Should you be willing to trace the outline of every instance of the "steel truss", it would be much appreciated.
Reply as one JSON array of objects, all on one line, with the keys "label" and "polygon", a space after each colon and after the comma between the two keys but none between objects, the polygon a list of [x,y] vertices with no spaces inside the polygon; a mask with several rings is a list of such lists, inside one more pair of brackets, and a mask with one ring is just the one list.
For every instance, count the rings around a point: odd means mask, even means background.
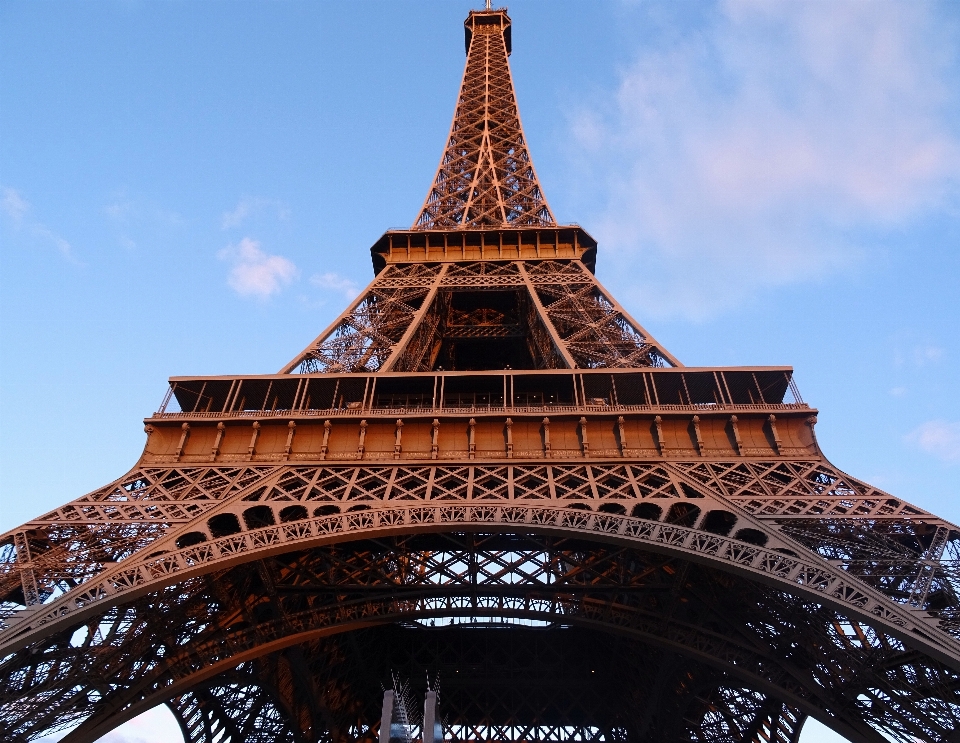
[{"label": "steel truss", "polygon": [[[823,715],[853,740],[883,740],[873,729],[881,728],[902,738],[941,739],[960,721],[955,703],[960,673],[912,648],[909,633],[873,614],[835,608],[688,558],[681,550],[675,554],[527,532],[497,533],[452,532],[366,539],[266,556],[214,571],[87,615],[39,645],[27,645],[3,663],[8,695],[20,700],[21,728],[4,731],[10,737],[90,715],[69,740],[93,740],[119,721],[172,696],[194,733],[253,725],[252,719],[276,720],[280,710],[297,710],[297,696],[321,700],[322,710],[287,714],[287,724],[304,740],[347,739],[375,714],[376,695],[362,693],[397,665],[389,652],[369,648],[358,656],[345,650],[358,640],[349,630],[401,622],[409,635],[428,638],[469,631],[491,647],[522,630],[556,637],[554,652],[573,669],[559,673],[538,660],[532,666],[555,683],[531,683],[526,671],[513,671],[518,688],[500,684],[479,694],[470,662],[453,663],[453,679],[444,678],[447,724],[490,728],[490,739],[501,739],[495,729],[525,727],[527,739],[556,740],[574,729],[599,728],[604,740],[643,739],[643,725],[659,739],[673,727],[679,740],[697,730],[697,740],[754,740],[761,730],[779,730],[780,740],[792,740],[805,713]],[[228,701],[204,707],[204,679],[230,672],[240,658],[259,658],[258,680],[285,702],[270,707],[240,684],[216,684]],[[651,653],[680,655],[694,664],[672,662],[680,672],[677,679],[647,673]],[[90,685],[105,672],[126,682],[103,699],[91,699]],[[648,684],[670,684],[653,710],[639,703],[653,694]],[[473,653],[475,661],[498,669],[497,653]],[[523,655],[504,646],[498,656],[516,665]],[[177,633],[171,637],[157,626],[158,615]],[[689,683],[690,668],[711,668],[695,675],[704,683]],[[597,644],[614,646],[615,652],[598,658]],[[577,628],[600,639],[580,641]],[[58,680],[54,663],[71,672]],[[472,675],[458,686],[457,669]],[[517,628],[509,620],[542,625]],[[617,702],[616,688],[632,695]],[[357,678],[361,666],[372,678]]]},{"label": "steel truss", "polygon": [[[506,263],[472,262],[455,266],[411,264],[387,266],[334,323],[284,369],[284,373],[325,373],[379,371],[425,371],[435,368],[440,341],[445,337],[464,337],[467,326],[473,336],[502,337],[517,335],[528,337],[535,368],[627,368],[673,366],[678,364],[610,295],[581,261],[518,261]],[[511,317],[489,311],[468,319],[450,311],[450,296],[459,293],[493,289],[516,293],[516,314]]]},{"label": "steel truss", "polygon": [[438,170],[414,229],[479,228],[512,225],[551,226],[555,220],[543,195],[524,136],[508,61],[510,22],[504,12],[490,14],[472,13],[466,22],[468,37],[467,61],[447,145],[442,156]]},{"label": "steel truss", "polygon": [[[935,519],[790,518],[749,516],[732,498],[758,499],[755,493],[778,483],[781,506],[789,494],[819,492],[821,509],[840,497],[846,510],[857,510],[851,495],[866,487],[821,463],[657,464],[436,467],[280,467],[231,472],[235,482],[199,520],[170,526],[166,535],[151,541],[149,555],[133,556],[89,579],[89,559],[75,558],[82,590],[43,574],[37,583],[55,599],[27,614],[5,633],[6,647],[15,651],[2,666],[18,722],[11,737],[89,717],[74,739],[86,740],[139,710],[177,695],[193,730],[226,730],[225,711],[197,713],[200,697],[189,695],[212,674],[229,671],[258,647],[300,642],[317,634],[392,621],[487,617],[606,629],[714,666],[720,664],[758,695],[756,708],[768,716],[759,728],[794,731],[805,714],[821,714],[855,740],[877,740],[870,725],[935,740],[957,723],[949,700],[956,692],[956,626],[947,607],[956,608],[956,535]],[[637,597],[665,591],[647,577],[686,575],[702,574],[702,590],[735,600],[710,614],[766,636],[767,650],[757,655],[757,642],[716,635],[715,626],[680,627],[662,603],[635,604]],[[170,497],[157,483],[177,482],[182,496],[196,495],[198,483],[222,483],[226,479],[212,468],[206,472],[140,472],[99,494],[134,493],[133,482],[156,497]],[[359,548],[394,533],[459,527],[516,532],[522,537],[491,534],[483,539],[510,543],[492,551],[472,534],[449,535],[444,543],[411,549],[419,536],[379,551]],[[803,670],[780,668],[783,651],[801,638],[816,638]],[[350,700],[353,717],[334,726],[340,739],[373,726],[341,688],[332,696]],[[329,723],[303,724],[286,712],[292,735],[316,741],[331,733]],[[593,550],[592,557],[561,549],[540,533],[581,534],[576,545]],[[610,539],[639,546],[627,564],[598,551]],[[88,684],[108,673],[126,683],[91,697]],[[100,720],[94,711],[105,695],[124,713]],[[359,547],[345,556],[321,545],[344,537]],[[711,725],[732,726],[740,711],[714,712]],[[240,560],[247,582],[230,588],[236,573],[221,569]],[[911,613],[911,605],[941,618],[941,630]],[[231,513],[240,533],[217,537]],[[163,615],[178,632],[172,638],[154,622]],[[729,699],[736,709],[755,698],[740,692]],[[527,719],[546,738],[562,734]],[[616,740],[623,726],[611,725],[603,739]],[[746,616],[734,607],[756,607],[762,616]],[[236,596],[248,596],[257,606],[237,607]],[[770,717],[771,698],[787,705]],[[881,655],[884,673],[868,675]],[[250,701],[233,701],[242,718]],[[239,685],[230,698],[248,700]],[[303,658],[322,657],[315,648],[303,652]],[[278,551],[294,556],[276,565]],[[516,725],[499,720],[490,730]],[[738,514],[736,523],[715,514]],[[658,736],[667,728],[649,723]]]},{"label": "steel truss", "polygon": [[[510,22],[504,10],[471,12],[466,24],[468,59],[453,126],[433,187],[412,231],[389,231],[371,250],[377,277],[340,317],[277,376],[179,379],[147,426],[145,453],[127,476],[0,536],[0,739],[23,742],[68,727],[67,743],[89,743],[145,710],[164,702],[173,710],[187,743],[343,743],[380,740],[382,690],[404,677],[414,697],[440,679],[439,714],[446,740],[795,743],[809,715],[858,743],[960,742],[960,528],[833,468],[816,445],[814,411],[801,401],[789,367],[684,369],[623,309],[592,275],[597,243],[578,227],[557,227],[536,178],[519,119],[509,68]],[[173,394],[181,412],[165,412]]]}]

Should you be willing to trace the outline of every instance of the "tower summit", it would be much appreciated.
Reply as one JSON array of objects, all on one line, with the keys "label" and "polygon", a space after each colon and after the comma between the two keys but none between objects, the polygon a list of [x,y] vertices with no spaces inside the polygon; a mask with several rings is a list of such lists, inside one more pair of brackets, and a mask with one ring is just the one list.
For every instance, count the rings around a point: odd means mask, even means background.
[{"label": "tower summit", "polygon": [[520,119],[508,59],[511,49],[511,21],[505,10],[491,10],[471,11],[465,22],[467,61],[448,140],[433,183],[420,214],[413,226],[414,230],[463,229],[492,229],[514,227],[546,227],[555,225],[555,220],[541,189],[526,142]]},{"label": "tower summit", "polygon": [[960,741],[960,528],[840,471],[826,459],[815,437],[816,411],[801,399],[790,367],[683,367],[593,277],[598,244],[582,227],[556,225],[533,168],[510,78],[511,18],[488,4],[465,20],[467,62],[448,141],[426,202],[410,230],[387,231],[371,248],[375,278],[344,313],[277,374],[172,378],[160,409],[145,420],[145,448],[130,473],[0,537],[0,740],[25,741],[68,727],[65,743],[90,743],[156,704],[170,707],[188,743],[393,743],[581,741],[795,743],[809,715],[856,743]]}]

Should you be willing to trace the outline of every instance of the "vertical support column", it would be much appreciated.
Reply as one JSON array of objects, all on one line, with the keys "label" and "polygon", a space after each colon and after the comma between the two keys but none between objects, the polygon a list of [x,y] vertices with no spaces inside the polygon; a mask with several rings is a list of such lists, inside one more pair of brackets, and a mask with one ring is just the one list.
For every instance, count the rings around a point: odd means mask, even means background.
[{"label": "vertical support column", "polygon": [[698,415],[693,415],[692,422],[695,436],[695,440],[699,455],[704,457],[704,444],[700,427],[700,419]]},{"label": "vertical support column", "polygon": [[284,459],[285,461],[289,460],[296,428],[296,422],[291,420],[288,424],[288,434],[285,445],[284,452]]},{"label": "vertical support column", "polygon": [[665,456],[666,448],[662,426],[662,417],[658,415],[654,417],[654,422],[656,434],[656,443],[659,449],[659,453],[661,456]]},{"label": "vertical support column", "polygon": [[772,436],[775,446],[777,454],[781,456],[783,453],[781,440],[778,434],[776,423],[776,418],[774,414],[769,414],[768,420]]},{"label": "vertical support column", "polygon": [[225,431],[225,425],[223,421],[217,423],[217,432],[214,444],[211,450],[210,459],[211,462],[215,462],[220,450],[220,448]]},{"label": "vertical support column", "polygon": [[397,419],[396,424],[394,455],[394,459],[400,459],[401,451],[401,442],[403,423],[402,419]]},{"label": "vertical support column", "polygon": [[468,458],[471,460],[475,459],[476,444],[475,441],[475,430],[476,422],[474,418],[470,418],[468,422]]},{"label": "vertical support column", "polygon": [[436,460],[438,457],[439,431],[440,425],[439,420],[435,418],[432,422],[431,456],[431,459]]},{"label": "vertical support column", "polygon": [[324,432],[320,452],[320,459],[325,460],[329,445],[329,441],[332,425],[331,420],[325,420],[323,425],[324,427]]},{"label": "vertical support column", "polygon": [[359,436],[357,454],[357,459],[362,459],[363,455],[364,455],[366,430],[368,425],[365,419],[359,423]]},{"label": "vertical support column", "polygon": [[190,428],[190,424],[185,422],[181,427],[182,432],[175,454],[175,461],[179,461],[189,435]]},{"label": "vertical support column", "polygon": [[248,459],[252,460],[255,453],[256,444],[260,429],[260,425],[259,421],[254,421],[252,425],[252,432],[250,442],[248,448]]},{"label": "vertical support column", "polygon": [[437,693],[433,690],[428,690],[425,695],[422,734],[422,739],[423,743],[442,743],[443,739],[442,728],[437,718]]},{"label": "vertical support column", "polygon": [[395,692],[391,689],[387,689],[384,693],[382,705],[382,711],[380,728],[379,733],[379,743],[390,743],[391,734],[390,736],[392,722]]},{"label": "vertical support column", "polygon": [[741,456],[743,456],[743,446],[738,427],[738,419],[736,415],[732,415],[730,418],[730,423],[735,442],[737,449],[737,453]]},{"label": "vertical support column", "polygon": [[506,454],[507,458],[512,458],[514,446],[513,440],[512,429],[513,423],[512,418],[508,417],[505,422],[506,434]]}]

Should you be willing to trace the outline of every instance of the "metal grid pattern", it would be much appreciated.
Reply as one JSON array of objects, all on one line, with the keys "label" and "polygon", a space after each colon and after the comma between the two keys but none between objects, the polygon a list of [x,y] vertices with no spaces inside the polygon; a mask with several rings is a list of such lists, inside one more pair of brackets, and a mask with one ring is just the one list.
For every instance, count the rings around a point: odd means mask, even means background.
[{"label": "metal grid pattern", "polygon": [[501,226],[553,226],[555,221],[540,186],[527,146],[519,115],[504,35],[510,22],[503,11],[488,13],[471,13],[468,23],[471,33],[466,65],[449,137],[434,180],[423,207],[412,228],[416,230],[459,228],[489,228]]},{"label": "metal grid pattern", "polygon": [[[675,366],[680,364],[639,325],[600,284],[592,273],[578,259],[500,263],[484,262],[439,265],[409,264],[391,265],[383,270],[348,309],[318,338],[282,370],[286,373],[409,371],[432,370],[441,339],[453,337],[504,337],[515,335],[528,339],[534,368],[641,368]],[[511,288],[517,295],[517,317],[508,318],[488,310],[473,317],[459,315],[449,306],[452,292]]]},{"label": "metal grid pattern", "polygon": [[[360,421],[356,451],[336,462],[290,457],[297,423],[288,421],[285,452],[253,462],[260,422],[252,424],[248,452],[231,465],[220,452],[223,423],[197,462],[179,462],[191,425],[184,421],[176,454],[159,460],[146,453],[128,475],[0,537],[0,739],[23,742],[74,725],[66,743],[90,743],[155,704],[169,704],[188,743],[377,741],[380,694],[401,675],[418,694],[427,675],[440,679],[439,711],[446,740],[796,743],[805,718],[815,716],[855,743],[957,741],[960,725],[960,528],[833,468],[814,444],[802,450],[781,445],[774,413],[766,421],[773,449],[743,443],[735,414],[728,419],[736,450],[706,448],[697,414],[690,421],[696,459],[671,457],[656,415],[656,448],[640,449],[619,448],[587,450],[586,416],[607,406],[601,376],[579,373],[582,394],[563,410],[581,415],[576,459],[561,448],[513,452],[509,417],[504,461],[473,461],[473,448],[445,461],[401,461],[401,420],[397,420],[392,463],[363,460],[367,422]],[[525,144],[508,65],[510,22],[504,11],[486,10],[467,17],[467,64],[448,145],[414,230],[461,230],[460,260],[416,263],[412,239],[403,262],[379,262],[380,274],[335,322],[279,374],[338,373],[322,403],[350,415],[363,409],[383,372],[408,372],[421,387],[434,385],[437,347],[446,340],[524,341],[535,369],[649,369],[680,365],[602,288],[574,250],[547,260],[481,259],[484,241],[468,230],[554,226]],[[218,409],[254,416],[311,407],[308,378],[273,380],[218,380]],[[711,376],[727,393],[701,403],[700,416],[727,404],[747,418],[748,412],[720,369]],[[199,380],[188,416],[217,416],[206,380]],[[434,460],[440,423],[429,410],[403,414],[429,422]],[[695,404],[683,372],[678,372],[673,403]],[[644,402],[660,406],[655,380]],[[767,406],[757,374],[744,369]],[[477,301],[499,293],[499,304]]]},{"label": "metal grid pattern", "polygon": [[[490,531],[379,538],[261,557],[179,585],[176,591],[157,591],[76,624],[37,657],[36,647],[15,652],[4,664],[7,694],[21,699],[18,727],[5,729],[8,736],[86,716],[73,740],[92,740],[123,718],[173,695],[188,720],[199,702],[182,702],[208,675],[219,671],[226,701],[201,715],[193,730],[226,728],[224,704],[244,720],[282,718],[304,740],[364,739],[371,680],[355,668],[371,665],[342,630],[401,623],[420,641],[472,631],[471,640],[500,648],[500,653],[474,651],[443,670],[473,674],[447,682],[444,703],[450,732],[463,725],[486,740],[504,740],[505,731],[523,727],[532,740],[569,739],[571,731],[593,729],[602,740],[633,739],[644,728],[652,740],[760,740],[772,731],[783,741],[793,740],[804,714],[817,710],[853,740],[880,740],[878,729],[897,740],[938,740],[960,722],[960,709],[953,702],[960,679],[956,670],[916,650],[884,627],[883,619],[858,617],[683,557],[556,536]],[[483,668],[524,665],[523,653],[510,651],[506,633],[538,630],[555,631],[555,648],[568,666],[550,686],[551,664],[534,658],[534,686],[474,683]],[[577,627],[633,639],[608,658],[570,648]],[[228,681],[237,661],[252,652],[259,657],[256,676],[270,693],[255,702]],[[126,682],[110,694],[112,705],[100,705],[85,689],[106,670]],[[656,656],[672,655],[673,670],[658,675],[643,671]],[[157,615],[177,629],[176,643],[157,628]],[[374,684],[394,660],[374,657]],[[651,684],[662,685],[659,702],[650,706]],[[328,636],[344,638],[305,649],[304,644]],[[324,706],[302,704],[316,693]],[[277,649],[266,657],[255,650],[266,645]],[[701,663],[721,673],[704,674]],[[626,690],[635,704],[623,704]]]}]

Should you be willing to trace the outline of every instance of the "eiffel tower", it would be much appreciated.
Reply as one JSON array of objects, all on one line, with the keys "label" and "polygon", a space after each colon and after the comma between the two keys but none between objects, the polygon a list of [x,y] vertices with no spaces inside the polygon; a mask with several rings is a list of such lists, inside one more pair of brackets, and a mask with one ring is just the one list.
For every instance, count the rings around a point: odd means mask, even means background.
[{"label": "eiffel tower", "polygon": [[816,412],[801,399],[789,367],[686,367],[673,357],[594,279],[597,243],[582,227],[557,223],[541,189],[521,126],[509,66],[512,24],[505,10],[471,11],[465,23],[467,61],[450,133],[432,186],[411,230],[389,230],[371,248],[375,279],[333,324],[276,375],[172,378],[161,408],[145,420],[146,443],[140,459],[124,477],[4,534],[0,542],[0,739],[23,742],[65,728],[67,743],[90,742],[159,703],[171,708],[188,743],[400,741],[683,741],[792,743],[812,716],[855,743],[960,741],[960,529],[840,471],[821,453],[815,434]]}]

